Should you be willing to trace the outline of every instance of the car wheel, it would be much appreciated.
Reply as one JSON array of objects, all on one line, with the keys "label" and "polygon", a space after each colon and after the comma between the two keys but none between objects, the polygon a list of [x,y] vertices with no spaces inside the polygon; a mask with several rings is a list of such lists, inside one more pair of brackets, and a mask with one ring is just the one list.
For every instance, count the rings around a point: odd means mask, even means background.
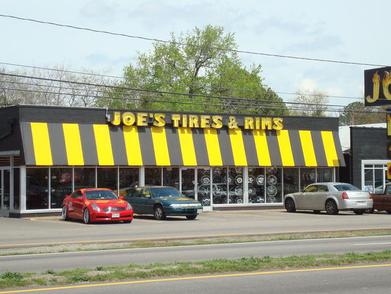
[{"label": "car wheel", "polygon": [[316,214],[320,214],[320,210],[314,210],[313,212]]},{"label": "car wheel", "polygon": [[89,224],[90,222],[90,214],[88,208],[86,208],[85,210],[84,208],[83,215],[83,221],[85,224]]},{"label": "car wheel", "polygon": [[155,219],[160,220],[164,220],[166,218],[165,213],[162,206],[159,205],[154,208],[154,215]]},{"label": "car wheel", "polygon": [[188,215],[185,217],[189,220],[195,220],[197,217],[197,215]]},{"label": "car wheel", "polygon": [[293,200],[294,199],[289,198],[285,200],[285,208],[287,211],[288,212],[295,212],[296,210],[295,204]]},{"label": "car wheel", "polygon": [[64,206],[62,208],[62,212],[61,216],[64,221],[69,220],[67,208],[68,207]]},{"label": "car wheel", "polygon": [[331,215],[335,215],[338,214],[339,211],[336,202],[332,200],[328,200],[325,205],[325,209],[327,213],[327,214]]}]

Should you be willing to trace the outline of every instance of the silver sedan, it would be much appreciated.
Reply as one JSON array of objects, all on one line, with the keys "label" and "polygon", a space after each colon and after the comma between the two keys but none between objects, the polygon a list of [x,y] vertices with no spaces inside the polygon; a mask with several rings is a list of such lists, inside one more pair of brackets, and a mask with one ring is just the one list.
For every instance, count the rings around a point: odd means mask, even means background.
[{"label": "silver sedan", "polygon": [[321,183],[312,184],[306,187],[303,192],[292,193],[285,196],[285,207],[288,212],[294,212],[297,210],[313,210],[316,214],[321,211],[325,211],[329,214],[337,214],[341,210],[351,210],[357,214],[362,214],[367,210],[373,208],[373,201],[368,192],[364,192],[352,185],[347,183],[329,182]]}]

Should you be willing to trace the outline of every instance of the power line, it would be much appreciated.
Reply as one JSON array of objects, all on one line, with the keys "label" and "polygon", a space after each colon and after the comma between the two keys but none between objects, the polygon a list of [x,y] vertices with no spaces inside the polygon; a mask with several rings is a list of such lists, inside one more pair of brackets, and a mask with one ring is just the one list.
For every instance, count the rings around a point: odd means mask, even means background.
[{"label": "power line", "polygon": [[[86,86],[90,86],[98,88],[118,89],[121,90],[139,92],[160,94],[169,95],[173,95],[185,97],[196,97],[216,99],[234,100],[242,102],[252,101],[263,101],[269,103],[274,103],[283,104],[281,103],[296,105],[294,104],[316,105],[320,104],[308,103],[292,102],[286,101],[277,102],[261,99],[245,98],[230,96],[223,96],[196,94],[183,93],[167,91],[153,90],[119,86],[99,84],[86,82],[73,81],[43,77],[39,77],[27,75],[16,74],[6,73],[0,72],[0,76],[6,76],[38,80],[54,82],[63,83],[73,84]],[[324,106],[328,106],[345,107],[345,105],[335,105],[323,104]],[[22,83],[20,82],[14,82],[17,83]]]},{"label": "power line", "polygon": [[[145,99],[131,98],[127,97],[125,102],[133,101],[137,102],[148,103],[163,103],[185,105],[197,105],[206,106],[204,105],[222,107],[226,106],[222,102],[218,103],[214,103],[198,101],[177,101],[167,100]],[[57,95],[72,96],[90,98],[100,98],[112,100],[123,100],[118,97],[114,97],[95,95],[90,95],[71,93],[57,92],[25,89],[13,88],[9,88],[8,90],[24,92],[30,93],[49,94]],[[386,114],[386,112],[380,111],[365,111],[333,109],[325,109],[324,112],[335,113],[355,113],[378,114]],[[252,105],[250,106],[255,106],[261,109],[280,110],[281,106],[265,105],[256,101],[247,101]],[[230,105],[233,106],[238,107],[238,109],[247,110],[249,105],[244,105],[237,102]],[[304,111],[306,110],[302,107],[295,106],[297,107],[289,107],[290,110]]]},{"label": "power line", "polygon": [[[90,28],[73,25],[41,20],[32,18],[28,18],[6,14],[0,14],[0,17],[30,22],[48,25],[65,28],[68,28],[96,33],[106,34],[116,36],[142,40],[146,41],[150,41],[162,43],[173,43],[182,46],[186,44],[179,42],[147,37],[122,33],[115,32],[104,30]],[[246,54],[271,57],[291,59],[304,61],[321,62],[350,65],[368,66],[375,67],[384,67],[388,65],[381,64],[367,63],[352,61],[341,60],[337,60],[321,58],[314,58],[299,56],[278,54],[274,53],[260,52],[247,50],[229,49],[229,51],[238,53],[242,54]],[[221,50],[224,48],[214,47],[216,49]]]}]

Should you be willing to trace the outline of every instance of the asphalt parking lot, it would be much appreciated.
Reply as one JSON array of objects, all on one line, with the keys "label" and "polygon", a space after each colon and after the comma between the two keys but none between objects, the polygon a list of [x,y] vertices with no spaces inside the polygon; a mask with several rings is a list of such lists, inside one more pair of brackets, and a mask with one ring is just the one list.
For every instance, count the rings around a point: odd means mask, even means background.
[{"label": "asphalt parking lot", "polygon": [[219,211],[202,213],[197,220],[189,221],[184,218],[171,218],[165,221],[157,221],[149,217],[136,217],[131,224],[119,223],[97,224],[86,225],[80,222],[72,221],[63,221],[58,217],[40,217],[24,219],[0,218],[0,247],[24,245],[25,246],[37,244],[58,244],[76,242],[112,242],[124,240],[171,238],[248,234],[258,234],[296,232],[341,230],[358,229],[370,229],[391,228],[391,215],[382,213],[358,215],[348,212],[343,212],[338,215],[315,214],[306,212],[288,213],[280,209],[274,210]]}]

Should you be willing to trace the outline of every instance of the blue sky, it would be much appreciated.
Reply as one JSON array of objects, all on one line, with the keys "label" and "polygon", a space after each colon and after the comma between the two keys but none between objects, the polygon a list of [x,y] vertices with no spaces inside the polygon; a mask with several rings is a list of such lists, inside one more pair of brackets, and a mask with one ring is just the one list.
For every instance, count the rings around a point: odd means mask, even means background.
[{"label": "blue sky", "polygon": [[[384,0],[360,1],[312,1],[299,0],[291,1],[245,1],[214,1],[198,0],[194,1],[88,0],[69,1],[57,0],[0,0],[0,13],[40,19],[155,38],[168,39],[171,32],[177,33],[191,31],[195,26],[202,27],[208,24],[223,26],[227,32],[235,33],[239,49],[281,54],[354,61],[379,64],[387,64],[390,58],[391,46],[389,35],[388,23],[391,1]],[[72,30],[0,18],[0,62],[9,62],[41,66],[51,66],[64,65],[67,69],[82,70],[90,70],[107,74],[121,75],[124,66],[135,61],[137,54],[151,49],[151,42]],[[341,65],[313,62],[308,62],[242,54],[241,58],[245,64],[262,64],[265,83],[280,92],[294,92],[298,90],[318,90],[332,95],[363,96],[363,70],[371,67]],[[346,104],[355,100],[330,99],[329,103]],[[287,100],[292,100],[291,96],[280,95]]]}]

